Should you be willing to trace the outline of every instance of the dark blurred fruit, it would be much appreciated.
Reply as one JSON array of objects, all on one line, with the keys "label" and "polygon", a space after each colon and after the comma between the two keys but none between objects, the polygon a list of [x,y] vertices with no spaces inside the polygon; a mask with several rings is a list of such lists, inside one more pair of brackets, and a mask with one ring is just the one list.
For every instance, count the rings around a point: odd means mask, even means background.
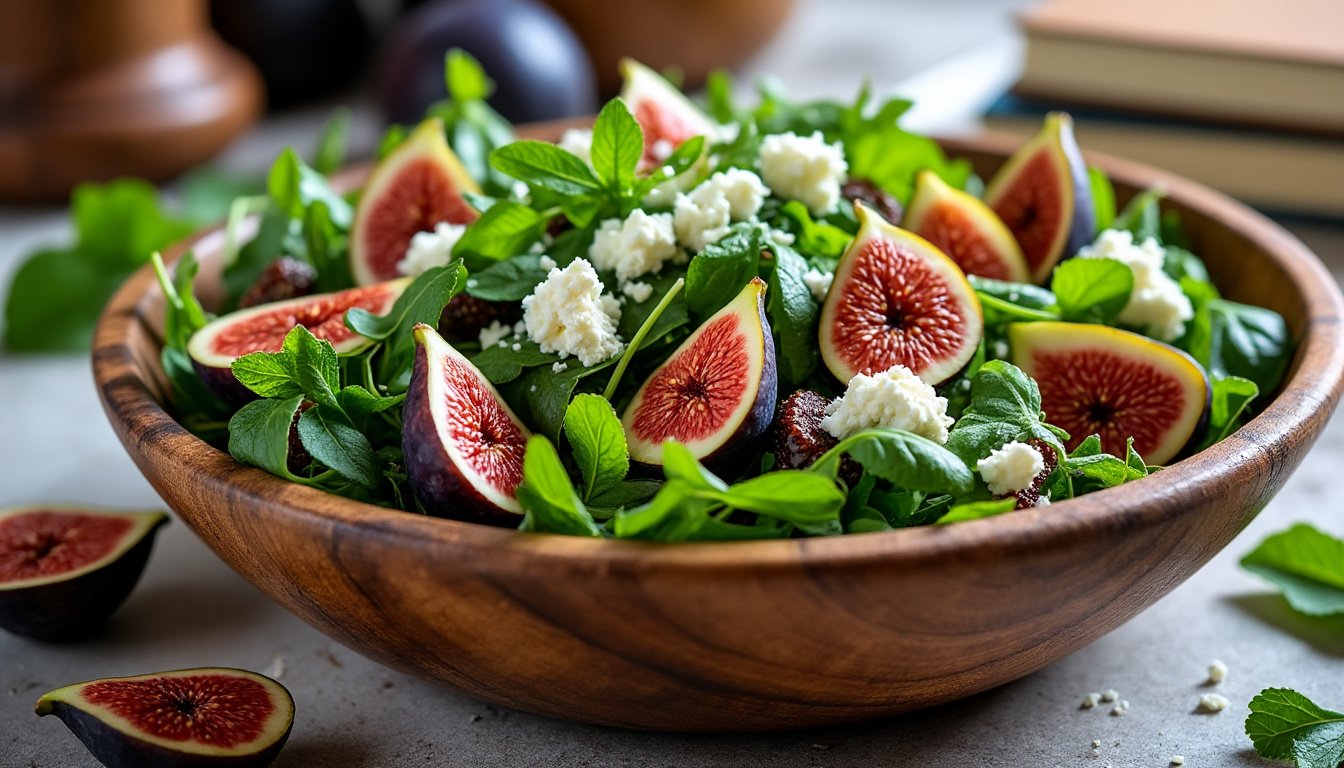
[{"label": "dark blurred fruit", "polygon": [[895,197],[871,181],[863,178],[850,178],[841,188],[842,197],[851,201],[862,201],[875,210],[885,219],[892,224],[898,225],[902,224],[903,212],[902,207]]},{"label": "dark blurred fruit", "polygon": [[306,262],[285,256],[268,265],[257,280],[239,300],[239,307],[244,308],[308,295],[314,292],[318,272]]},{"label": "dark blurred fruit", "polygon": [[497,88],[488,102],[511,122],[526,122],[589,114],[596,110],[596,86],[591,65],[577,37],[551,9],[525,0],[437,0],[422,4],[400,21],[387,41],[380,70],[379,95],[386,117],[393,122],[416,123],[429,105],[447,96],[444,80],[444,56],[450,48],[459,47],[477,58]]},{"label": "dark blurred fruit", "polygon": [[438,328],[441,335],[453,341],[464,340],[476,341],[482,330],[497,322],[512,326],[522,315],[520,302],[489,301],[477,298],[464,293],[453,297],[445,307],[441,315]]},{"label": "dark blurred fruit", "polygon": [[334,93],[349,85],[363,71],[372,46],[372,30],[358,0],[211,0],[211,22],[221,36],[253,61],[263,74],[269,106],[282,106],[308,101]]}]

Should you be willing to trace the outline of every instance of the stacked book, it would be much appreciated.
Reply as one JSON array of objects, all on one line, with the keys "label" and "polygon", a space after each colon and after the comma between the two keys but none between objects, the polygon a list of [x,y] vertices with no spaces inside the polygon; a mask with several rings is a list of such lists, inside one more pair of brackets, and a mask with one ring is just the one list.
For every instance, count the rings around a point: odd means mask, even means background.
[{"label": "stacked book", "polygon": [[1217,0],[1050,0],[1021,17],[1027,45],[1024,72],[1010,92],[991,107],[985,119],[990,128],[1021,133],[1035,132],[1045,112],[1063,108],[1073,114],[1081,146],[1141,161],[1197,180],[1272,212],[1344,220],[1344,0],[1281,0],[1273,4]]}]

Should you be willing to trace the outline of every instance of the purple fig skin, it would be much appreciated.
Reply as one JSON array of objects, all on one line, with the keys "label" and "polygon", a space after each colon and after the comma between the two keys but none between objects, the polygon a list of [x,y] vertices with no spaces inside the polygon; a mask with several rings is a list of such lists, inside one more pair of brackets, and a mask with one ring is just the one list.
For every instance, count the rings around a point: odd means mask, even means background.
[{"label": "purple fig skin", "polygon": [[230,407],[236,409],[260,397],[238,382],[231,369],[204,365],[192,358],[193,366],[199,378],[206,389]]},{"label": "purple fig skin", "polygon": [[412,375],[403,408],[403,452],[408,476],[416,497],[427,512],[435,516],[467,520],[516,529],[522,515],[500,508],[481,495],[457,467],[442,444],[429,407],[428,380],[430,374],[428,349],[422,344],[417,346]]},{"label": "purple fig skin", "polygon": [[758,461],[765,448],[767,435],[773,422],[778,396],[776,353],[772,332],[766,316],[764,294],[758,300],[757,307],[758,315],[765,341],[761,378],[755,401],[736,431],[718,449],[702,459],[702,464],[712,472],[723,477],[739,477],[748,470],[758,466]]},{"label": "purple fig skin", "polygon": [[1096,233],[1096,213],[1087,166],[1083,158],[1071,127],[1067,127],[1059,132],[1060,145],[1068,163],[1068,171],[1074,194],[1074,205],[1073,216],[1068,237],[1065,244],[1063,258],[1069,258],[1078,252],[1083,246],[1092,243]]}]

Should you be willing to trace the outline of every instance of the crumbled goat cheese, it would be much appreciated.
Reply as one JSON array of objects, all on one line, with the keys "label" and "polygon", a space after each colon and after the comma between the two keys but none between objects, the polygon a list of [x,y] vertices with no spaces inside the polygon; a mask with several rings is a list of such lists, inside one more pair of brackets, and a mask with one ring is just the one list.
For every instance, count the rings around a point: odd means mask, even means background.
[{"label": "crumbled goat cheese", "polygon": [[1117,230],[1106,230],[1099,235],[1095,242],[1080,249],[1077,256],[1084,258],[1110,258],[1125,264],[1133,272],[1134,284],[1129,301],[1116,318],[1120,323],[1140,328],[1150,335],[1163,341],[1174,341],[1185,332],[1185,323],[1193,318],[1193,308],[1189,299],[1181,290],[1179,284],[1163,271],[1164,250],[1154,238],[1147,238],[1140,245],[1134,242],[1132,232]]},{"label": "crumbled goat cheese", "polygon": [[[1086,695],[1080,707],[1087,710],[1095,707],[1100,703],[1100,694],[1095,692]],[[1094,746],[1099,746],[1099,744],[1094,744]]]},{"label": "crumbled goat cheese", "polygon": [[1129,708],[1129,702],[1126,700],[1120,700],[1110,711],[1110,715],[1115,716],[1124,716]]},{"label": "crumbled goat cheese", "polygon": [[946,414],[948,403],[946,398],[937,396],[935,390],[904,366],[898,365],[886,371],[872,375],[856,374],[848,383],[845,393],[826,407],[821,426],[837,439],[843,439],[861,430],[869,428],[885,428],[900,429],[921,435],[940,444],[945,443],[948,437],[948,429],[955,421]]},{"label": "crumbled goat cheese", "polygon": [[432,268],[447,265],[451,259],[451,251],[466,229],[464,225],[441,222],[431,231],[419,232],[412,237],[404,257],[396,266],[398,272],[403,275],[411,276],[418,275]]},{"label": "crumbled goat cheese", "polygon": [[539,259],[539,264],[540,268],[548,272],[552,269],[557,268],[558,264],[550,256],[542,254]]},{"label": "crumbled goat cheese", "polygon": [[605,314],[606,313],[613,322],[619,322],[622,312],[621,307],[621,303],[616,297],[609,294],[604,294],[599,297],[599,305]]},{"label": "crumbled goat cheese", "polygon": [[645,207],[660,208],[671,206],[679,195],[688,191],[695,187],[704,171],[696,166],[681,174],[657,185],[644,197],[642,202]]},{"label": "crumbled goat cheese", "polygon": [[791,132],[766,136],[762,142],[760,153],[761,175],[766,185],[778,196],[803,202],[813,214],[826,213],[835,207],[840,198],[840,189],[848,171],[841,144],[827,144],[820,132],[815,132],[809,137],[801,137]]},{"label": "crumbled goat cheese", "polygon": [[1006,444],[1000,449],[992,451],[989,456],[977,462],[977,467],[991,494],[998,495],[1014,493],[1030,486],[1035,479],[1044,469],[1044,461],[1041,453],[1029,444],[1014,441]]},{"label": "crumbled goat cheese", "polygon": [[637,208],[625,220],[609,219],[602,222],[589,249],[590,262],[599,269],[615,271],[618,280],[625,281],[658,271],[664,263],[677,255],[678,247],[671,214],[649,214]]},{"label": "crumbled goat cheese", "polygon": [[513,332],[511,327],[504,324],[495,319],[489,326],[481,329],[479,336],[480,345],[484,349],[501,342],[502,340]]},{"label": "crumbled goat cheese", "polygon": [[818,303],[824,302],[834,279],[834,273],[826,272],[813,268],[809,268],[802,278],[804,283]]},{"label": "crumbled goat cheese", "polygon": [[1228,668],[1226,664],[1220,660],[1213,660],[1208,667],[1208,675],[1207,679],[1210,684],[1218,684],[1224,680],[1228,672]]},{"label": "crumbled goat cheese", "polygon": [[1228,706],[1229,700],[1224,696],[1214,693],[1200,695],[1198,703],[1198,710],[1203,712],[1214,713],[1220,712]]},{"label": "crumbled goat cheese", "polygon": [[591,147],[593,135],[592,131],[587,129],[566,129],[558,143],[559,148],[577,156],[587,164],[591,165]]},{"label": "crumbled goat cheese", "polygon": [[776,243],[787,246],[795,243],[796,239],[794,234],[785,230],[772,228],[770,231],[770,238]]},{"label": "crumbled goat cheese", "polygon": [[1109,703],[1115,701],[1119,698],[1119,693],[1114,689],[1107,689],[1101,693],[1100,701]]},{"label": "crumbled goat cheese", "polygon": [[564,269],[552,269],[545,280],[536,286],[532,294],[522,300],[524,323],[528,337],[539,345],[543,352],[577,357],[584,366],[590,366],[619,354],[624,346],[616,331],[616,321],[619,317],[619,305],[615,304],[613,317],[610,297],[602,294],[603,286],[591,263],[579,257]]},{"label": "crumbled goat cheese", "polygon": [[1185,760],[1184,756],[1180,755],[1173,755],[1170,760],[1170,765],[1175,766],[1182,766],[1185,764]]},{"label": "crumbled goat cheese", "polygon": [[553,363],[552,367],[553,373],[561,373],[568,369],[568,364],[562,361]]},{"label": "crumbled goat cheese", "polygon": [[674,225],[679,241],[692,250],[698,251],[726,234],[730,221],[751,221],[759,211],[769,191],[754,172],[741,169],[731,169],[712,176],[689,193],[677,197],[674,204]]},{"label": "crumbled goat cheese", "polygon": [[651,284],[642,282],[627,282],[621,286],[622,293],[637,303],[641,303],[647,300],[652,293],[653,287]]},{"label": "crumbled goat cheese", "polygon": [[521,343],[515,342],[511,346],[512,351],[516,352],[521,351]]},{"label": "crumbled goat cheese", "polygon": [[539,239],[531,244],[528,248],[528,253],[534,255],[543,254],[547,246]]},{"label": "crumbled goat cheese", "polygon": [[1101,741],[1094,739],[1091,745],[1093,749],[1097,749],[1101,747]]}]

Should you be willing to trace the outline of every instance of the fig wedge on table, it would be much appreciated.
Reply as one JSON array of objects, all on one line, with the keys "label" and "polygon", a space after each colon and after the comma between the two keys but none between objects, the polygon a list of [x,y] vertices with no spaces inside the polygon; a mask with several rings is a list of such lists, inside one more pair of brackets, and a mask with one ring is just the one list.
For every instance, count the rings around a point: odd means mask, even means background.
[{"label": "fig wedge on table", "polygon": [[955,376],[972,358],[983,334],[983,319],[978,298],[958,266],[933,244],[913,233],[890,224],[860,202],[855,207],[861,228],[842,255],[820,314],[819,344],[824,362],[835,377],[845,383],[858,373],[872,375],[902,364],[932,386]]},{"label": "fig wedge on table", "polygon": [[726,476],[740,475],[762,451],[764,438],[774,415],[778,389],[774,343],[765,311],[766,283],[756,276],[728,304],[708,319],[641,385],[626,408],[622,419],[631,458],[644,465],[662,465],[662,442],[673,439],[683,444],[711,470]]},{"label": "fig wedge on table", "polygon": [[116,610],[131,592],[145,568],[157,530],[168,521],[167,515],[158,511],[116,511],[64,506],[42,505],[0,509],[0,627],[16,634],[43,640],[69,639],[88,634]]},{"label": "fig wedge on table", "polygon": [[77,736],[95,758],[109,768],[263,768],[271,763],[286,743],[295,716],[292,696],[282,685],[267,677],[238,669],[200,668],[126,677],[106,678],[63,687],[41,696],[34,709],[39,716],[55,715]]}]

